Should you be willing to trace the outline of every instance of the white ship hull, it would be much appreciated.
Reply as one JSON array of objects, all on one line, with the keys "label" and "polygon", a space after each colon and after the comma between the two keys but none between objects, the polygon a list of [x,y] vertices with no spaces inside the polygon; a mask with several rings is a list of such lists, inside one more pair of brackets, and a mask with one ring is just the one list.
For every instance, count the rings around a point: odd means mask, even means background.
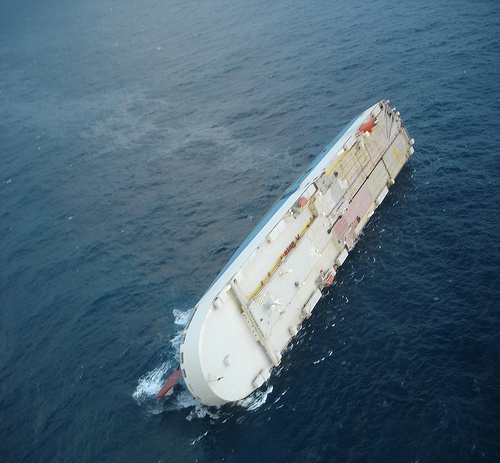
[{"label": "white ship hull", "polygon": [[200,403],[215,405],[239,400],[249,395],[269,379],[272,368],[280,364],[282,353],[321,297],[321,290],[333,280],[337,267],[341,265],[356,242],[367,221],[384,198],[398,173],[413,152],[412,143],[397,113],[386,101],[381,101],[356,118],[316,159],[297,182],[290,187],[243,243],[198,303],[184,332],[180,349],[180,369],[187,388]]}]

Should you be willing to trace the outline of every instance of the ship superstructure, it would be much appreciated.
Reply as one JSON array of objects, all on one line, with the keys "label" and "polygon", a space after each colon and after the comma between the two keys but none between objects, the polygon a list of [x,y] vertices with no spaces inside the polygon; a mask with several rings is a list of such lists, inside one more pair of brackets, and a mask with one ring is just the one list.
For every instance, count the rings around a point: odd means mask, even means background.
[{"label": "ship superstructure", "polygon": [[190,321],[184,331],[180,348],[180,371],[188,389],[199,402],[212,406],[245,398],[269,379],[272,369],[280,364],[283,351],[297,333],[304,319],[310,316],[325,287],[333,282],[337,269],[345,260],[357,241],[364,226],[384,199],[399,172],[413,151],[413,145],[397,111],[385,99],[369,108],[349,124],[314,161],[298,180],[286,191],[239,248],[195,307]]}]

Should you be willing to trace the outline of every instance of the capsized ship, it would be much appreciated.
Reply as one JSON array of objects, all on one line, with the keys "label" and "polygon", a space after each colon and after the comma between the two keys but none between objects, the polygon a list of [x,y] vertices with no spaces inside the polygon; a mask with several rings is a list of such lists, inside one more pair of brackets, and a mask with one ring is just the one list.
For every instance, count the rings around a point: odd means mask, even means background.
[{"label": "capsized ship", "polygon": [[197,304],[183,334],[180,349],[180,367],[157,395],[163,397],[181,375],[189,391],[200,402],[207,405],[216,405],[239,400],[249,395],[267,381],[273,368],[280,364],[283,352],[320,299],[323,289],[333,283],[338,267],[342,265],[357,241],[363,228],[378,206],[382,203],[400,170],[413,152],[413,144],[396,109],[391,107],[389,101],[383,100],[368,109],[352,121],[319,155],[302,175],[282,196],[238,249]]}]

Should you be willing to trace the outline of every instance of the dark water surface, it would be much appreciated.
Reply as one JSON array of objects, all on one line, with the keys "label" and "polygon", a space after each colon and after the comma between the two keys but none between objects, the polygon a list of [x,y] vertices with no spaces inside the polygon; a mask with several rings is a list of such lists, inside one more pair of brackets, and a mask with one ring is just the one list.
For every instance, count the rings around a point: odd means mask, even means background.
[{"label": "dark water surface", "polygon": [[[0,0],[0,462],[451,462],[500,461],[500,320],[499,244],[500,4],[490,0],[399,1],[208,1],[54,0],[45,2]],[[218,409],[198,406],[182,390],[167,402],[154,399],[163,376],[174,366],[179,336],[193,306],[234,251],[282,192],[355,115],[382,98],[392,99],[416,142],[416,151],[339,274],[337,283],[325,294],[267,386],[246,401]]]}]

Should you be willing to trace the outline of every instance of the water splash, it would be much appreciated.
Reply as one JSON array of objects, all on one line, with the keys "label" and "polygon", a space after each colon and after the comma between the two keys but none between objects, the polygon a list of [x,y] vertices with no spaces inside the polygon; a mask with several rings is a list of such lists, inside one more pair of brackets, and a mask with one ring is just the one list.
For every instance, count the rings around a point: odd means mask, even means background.
[{"label": "water splash", "polygon": [[262,406],[266,401],[269,394],[273,391],[273,386],[269,384],[266,390],[258,390],[249,396],[235,403],[240,406],[247,409],[248,411],[252,411],[256,410]]},{"label": "water splash", "polygon": [[209,407],[202,404],[196,402],[193,410],[189,414],[186,418],[189,422],[195,419],[203,419],[207,417],[211,418],[213,420],[218,420],[222,416],[220,413],[218,408],[214,407]]},{"label": "water splash", "polygon": [[184,327],[188,322],[191,317],[192,314],[194,309],[192,307],[191,309],[184,311],[177,309],[173,309],[173,314],[175,318],[174,323],[177,325],[182,326]]},{"label": "water splash", "polygon": [[[159,401],[157,398],[157,394],[165,382],[168,377],[179,364],[179,348],[181,341],[184,327],[190,319],[193,309],[185,311],[174,309],[173,312],[175,324],[183,328],[176,331],[170,341],[173,351],[171,356],[160,365],[149,371],[139,378],[137,386],[132,396],[139,406],[146,406],[149,413],[156,414],[160,413],[169,408],[168,401],[163,400]],[[192,398],[193,404],[182,405],[176,409],[184,408],[196,404],[195,400]]]},{"label": "water splash", "polygon": [[175,363],[173,359],[169,359],[161,364],[161,365],[143,375],[139,380],[136,389],[132,395],[133,397],[139,405],[144,405],[150,398],[155,398],[158,392],[164,384],[166,375],[175,368]]},{"label": "water splash", "polygon": [[192,440],[191,439],[190,445],[194,445],[198,442],[209,433],[208,432],[207,430],[206,432],[202,434],[196,438]]}]

